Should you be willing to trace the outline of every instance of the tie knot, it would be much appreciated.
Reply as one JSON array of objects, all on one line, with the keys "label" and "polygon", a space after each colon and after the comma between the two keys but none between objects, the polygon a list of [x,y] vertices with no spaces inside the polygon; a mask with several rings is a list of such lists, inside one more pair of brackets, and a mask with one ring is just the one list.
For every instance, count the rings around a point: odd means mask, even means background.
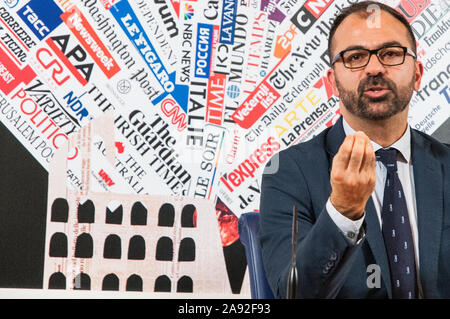
[{"label": "tie knot", "polygon": [[384,164],[388,171],[397,171],[397,150],[393,148],[389,148],[387,149],[379,149],[376,153],[376,159]]}]

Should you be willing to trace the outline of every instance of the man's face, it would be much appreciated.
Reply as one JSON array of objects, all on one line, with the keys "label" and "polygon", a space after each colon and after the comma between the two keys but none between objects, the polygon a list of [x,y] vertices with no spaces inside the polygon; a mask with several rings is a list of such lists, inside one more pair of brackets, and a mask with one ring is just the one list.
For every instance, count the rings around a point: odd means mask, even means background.
[{"label": "man's face", "polygon": [[[380,120],[388,118],[404,110],[408,105],[414,90],[419,89],[423,68],[420,62],[416,62],[408,53],[403,64],[395,66],[383,66],[375,55],[371,56],[367,66],[357,69],[349,69],[345,67],[341,59],[336,62],[333,69],[329,70],[327,75],[333,87],[334,93],[340,97],[342,103],[346,110],[359,118],[371,120]],[[367,18],[354,14],[347,17],[338,28],[334,36],[332,52],[333,56],[353,46],[361,46],[367,49],[377,49],[389,43],[406,47],[412,49],[406,29],[402,23],[385,11],[379,11],[378,23],[374,23],[371,17]]]}]

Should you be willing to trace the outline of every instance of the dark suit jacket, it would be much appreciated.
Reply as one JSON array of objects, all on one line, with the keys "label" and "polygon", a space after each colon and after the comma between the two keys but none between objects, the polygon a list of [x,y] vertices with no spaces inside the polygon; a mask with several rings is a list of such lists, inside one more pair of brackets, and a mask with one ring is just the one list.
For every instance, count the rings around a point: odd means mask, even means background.
[{"label": "dark suit jacket", "polygon": [[[389,266],[382,235],[373,202],[371,197],[366,206],[366,213],[363,227],[366,236],[356,245],[352,245],[333,222],[325,208],[331,189],[329,181],[332,161],[345,137],[341,118],[334,126],[325,130],[319,135],[311,140],[291,147],[278,153],[279,169],[275,174],[263,174],[260,207],[261,220],[260,229],[260,239],[265,270],[270,285],[276,297],[284,298],[286,293],[286,283],[291,257],[292,210],[295,203],[299,210],[299,236],[297,248],[297,266],[299,274],[299,294],[301,298],[391,298],[392,294]],[[411,143],[413,168],[418,220],[420,275],[424,298],[450,298],[450,148],[431,137],[416,130],[412,129]],[[381,270],[381,288],[369,288],[367,284],[368,277],[374,271],[366,272],[369,264],[377,264]]]}]

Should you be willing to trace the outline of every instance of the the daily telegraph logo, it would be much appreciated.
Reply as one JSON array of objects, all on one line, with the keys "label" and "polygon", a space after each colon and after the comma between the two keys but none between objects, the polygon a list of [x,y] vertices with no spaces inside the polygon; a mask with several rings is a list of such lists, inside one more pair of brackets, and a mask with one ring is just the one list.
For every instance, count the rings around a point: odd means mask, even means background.
[{"label": "the daily telegraph logo", "polygon": [[27,4],[17,11],[18,15],[30,29],[38,38],[40,40],[44,39],[47,35],[62,23],[60,16],[63,13],[59,7],[51,0],[30,0]]},{"label": "the daily telegraph logo", "polygon": [[304,35],[308,31],[317,20],[325,11],[334,0],[309,0],[297,11],[291,19],[291,21]]},{"label": "the daily telegraph logo", "polygon": [[95,32],[79,9],[75,6],[72,6],[70,10],[63,13],[61,17],[65,23],[83,46],[108,79],[114,76],[118,72],[120,71],[120,68],[102,41]]}]

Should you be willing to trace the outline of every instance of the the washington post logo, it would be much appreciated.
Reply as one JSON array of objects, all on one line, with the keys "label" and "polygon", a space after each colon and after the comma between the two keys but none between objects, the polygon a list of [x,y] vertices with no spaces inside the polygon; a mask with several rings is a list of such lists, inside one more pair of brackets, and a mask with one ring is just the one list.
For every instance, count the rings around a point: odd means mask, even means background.
[{"label": "the washington post logo", "polygon": [[320,17],[333,1],[334,0],[309,0],[297,11],[291,19],[291,21],[304,35],[309,30],[319,17]]}]

